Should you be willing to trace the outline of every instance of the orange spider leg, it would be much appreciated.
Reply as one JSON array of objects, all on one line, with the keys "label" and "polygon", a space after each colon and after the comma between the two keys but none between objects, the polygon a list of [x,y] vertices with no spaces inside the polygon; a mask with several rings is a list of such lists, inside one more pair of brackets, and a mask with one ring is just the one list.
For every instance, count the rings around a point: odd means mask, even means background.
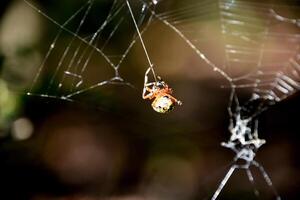
[{"label": "orange spider leg", "polygon": [[171,100],[179,105],[182,105],[182,102],[173,97],[174,96],[168,95]]},{"label": "orange spider leg", "polygon": [[[143,99],[150,99],[150,100],[154,98],[156,94],[155,94],[151,88],[147,87],[145,87],[144,90],[143,95]],[[147,95],[146,92],[149,92]]]}]

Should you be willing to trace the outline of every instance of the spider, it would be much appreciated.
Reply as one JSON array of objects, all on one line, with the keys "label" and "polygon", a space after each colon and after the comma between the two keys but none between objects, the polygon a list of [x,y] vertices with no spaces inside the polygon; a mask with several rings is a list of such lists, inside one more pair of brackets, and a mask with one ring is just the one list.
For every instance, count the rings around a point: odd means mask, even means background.
[{"label": "spider", "polygon": [[148,82],[148,74],[152,68],[148,68],[148,69],[145,74],[144,88],[143,91],[143,99],[150,99],[150,100],[154,99],[154,100],[151,105],[154,110],[159,113],[167,113],[173,109],[175,105],[182,105],[182,102],[178,100],[171,95],[173,91],[164,81],[163,82],[159,76],[157,77],[159,81],[155,82]]}]

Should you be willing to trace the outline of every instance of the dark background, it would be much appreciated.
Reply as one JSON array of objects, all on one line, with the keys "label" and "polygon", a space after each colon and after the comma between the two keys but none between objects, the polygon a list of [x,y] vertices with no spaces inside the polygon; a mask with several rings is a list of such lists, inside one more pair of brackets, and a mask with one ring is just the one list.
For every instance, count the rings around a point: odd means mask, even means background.
[{"label": "dark background", "polygon": [[[173,43],[169,46],[159,47],[161,41],[169,39],[166,32],[156,32],[154,28],[144,37],[152,41],[158,47],[150,49],[156,63],[161,62],[164,68],[157,67],[159,72],[174,89],[176,97],[184,102],[183,106],[177,107],[170,114],[162,115],[154,112],[150,106],[151,102],[142,100],[141,93],[145,68],[139,65],[144,56],[140,47],[136,47],[121,72],[138,87],[134,89],[124,86],[105,86],[79,98],[76,102],[67,102],[60,99],[50,99],[24,95],[25,92],[16,92],[18,105],[10,114],[1,132],[5,132],[0,140],[0,199],[14,199],[18,200],[29,199],[38,200],[59,199],[143,199],[147,198],[168,199],[209,199],[224,176],[234,156],[232,152],[220,146],[220,142],[225,141],[229,138],[227,107],[230,90],[220,88],[226,82],[215,74],[194,56],[184,56],[175,60],[178,55],[188,50],[177,47]],[[265,167],[282,199],[298,199],[300,190],[299,131],[300,95],[296,94],[273,106],[259,116],[259,135],[268,141],[257,153],[257,160]],[[252,169],[256,180],[255,186],[261,193],[259,198],[254,196],[253,187],[248,180],[245,171],[241,170],[234,174],[218,199],[275,199],[272,192],[256,169]],[[55,33],[55,27],[42,17],[43,28],[33,30],[42,33],[41,38],[27,48],[25,52],[8,58],[5,48],[2,48],[2,71],[5,71],[7,60],[15,59],[18,67],[25,67],[25,63],[19,63],[36,52],[45,53]],[[61,22],[80,5],[79,1],[40,1],[40,6],[48,15]],[[33,123],[34,131],[30,138],[23,140],[18,140],[11,135],[11,123],[20,117],[26,117]],[[17,85],[27,84],[32,77],[23,77],[21,72],[8,81],[12,89],[22,90]],[[14,9],[15,1],[1,1],[0,22],[5,19],[5,13]],[[177,62],[181,64],[172,68],[164,63],[171,65]],[[98,8],[106,9],[107,0]],[[38,87],[42,88],[48,84],[46,80]],[[300,5],[292,1],[285,4]],[[91,27],[98,22],[89,22]],[[26,4],[20,1],[27,8]]]}]

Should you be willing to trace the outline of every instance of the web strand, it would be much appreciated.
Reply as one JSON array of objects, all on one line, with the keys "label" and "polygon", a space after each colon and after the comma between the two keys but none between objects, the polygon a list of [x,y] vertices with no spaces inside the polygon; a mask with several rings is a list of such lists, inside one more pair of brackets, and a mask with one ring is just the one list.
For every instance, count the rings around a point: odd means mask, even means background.
[{"label": "web strand", "polygon": [[[299,18],[290,18],[279,15],[275,8],[281,9],[281,5],[270,5],[266,3],[222,0],[216,1],[204,1],[191,4],[186,3],[182,6],[159,12],[151,7],[154,4],[139,0],[143,7],[139,17],[135,16],[129,1],[118,3],[120,1],[114,0],[108,14],[95,30],[87,36],[80,36],[80,31],[83,25],[88,21],[87,17],[94,4],[94,0],[88,1],[62,24],[52,19],[28,1],[23,0],[33,9],[45,17],[59,28],[58,32],[50,46],[34,78],[29,94],[34,96],[32,92],[45,67],[47,61],[54,50],[62,34],[67,33],[71,36],[71,40],[66,46],[51,77],[46,93],[37,96],[74,101],[75,96],[106,85],[123,85],[133,87],[125,78],[121,77],[119,69],[131,50],[138,40],[140,41],[148,63],[156,82],[157,80],[153,65],[143,39],[143,35],[154,21],[162,23],[164,27],[170,30],[192,50],[205,64],[228,82],[231,91],[227,108],[229,117],[229,139],[220,145],[231,150],[236,154],[232,164],[212,196],[211,200],[216,200],[234,173],[238,170],[245,170],[256,196],[260,195],[255,186],[255,180],[250,169],[251,165],[258,168],[267,185],[272,189],[275,197],[279,200],[279,196],[270,177],[261,164],[255,160],[256,153],[266,141],[259,138],[258,125],[258,116],[270,106],[285,99],[299,91],[300,87],[300,47]],[[219,66],[212,56],[207,56],[201,44],[210,40],[215,40],[215,35],[206,36],[203,31],[196,28],[208,19],[213,20],[220,24],[219,35],[223,40],[224,46],[224,60],[225,66]],[[89,66],[95,51],[114,72],[114,76],[100,80],[89,85],[84,85],[88,80],[83,76],[90,71]],[[128,41],[124,51],[111,55],[105,52],[125,21],[128,16],[134,25],[133,34]],[[71,86],[66,94],[50,94],[51,89],[58,79],[58,88],[62,91],[67,84],[67,77],[72,77]],[[83,12],[84,14],[74,32],[66,27]],[[69,54],[72,57],[65,70],[63,70],[64,62]],[[75,40],[79,40],[80,44],[75,47]],[[145,22],[146,14],[152,15]],[[62,79],[58,76],[62,70]],[[120,58],[114,63],[113,58]],[[300,9],[283,6],[289,9]],[[237,164],[241,160],[245,164]],[[290,26],[297,27],[295,31]],[[280,48],[276,47],[280,41]],[[244,95],[245,90],[249,96]],[[107,35],[103,34],[106,29]]]},{"label": "web strand", "polygon": [[[229,87],[231,91],[228,108],[230,119],[229,129],[231,136],[227,142],[222,143],[223,146],[232,150],[236,153],[235,161],[242,160],[246,163],[243,165],[233,164],[221,182],[211,199],[216,200],[230,178],[237,169],[242,169],[246,171],[249,180],[254,189],[254,194],[258,197],[259,193],[255,187],[254,178],[249,168],[250,166],[254,166],[258,167],[267,184],[272,190],[276,199],[281,199],[270,178],[260,164],[254,160],[256,152],[265,142],[265,140],[259,139],[257,118],[259,114],[266,110],[268,106],[281,101],[299,90],[300,75],[299,54],[299,42],[299,32],[281,32],[273,28],[279,22],[293,24],[298,26],[298,19],[289,19],[278,15],[274,10],[270,10],[271,5],[262,3],[256,3],[244,1],[235,1],[219,0],[219,7],[222,36],[225,44],[225,59],[226,67],[224,71],[205,55],[196,43],[202,40],[197,38],[189,37],[188,34],[191,24],[206,17],[212,15],[213,2],[203,2],[160,13],[152,12],[153,16],[172,30],[187,43],[189,47],[215,71],[222,75],[229,83]],[[252,66],[252,69],[245,73],[237,76],[227,70],[233,70],[235,66],[242,67]],[[251,95],[249,99],[242,103],[239,102],[239,96],[238,92],[243,89],[248,90]],[[289,48],[282,48],[276,49],[270,45],[271,42],[283,40]],[[274,55],[285,58],[283,62],[270,61],[266,59],[269,55]]]},{"label": "web strand", "polygon": [[133,22],[139,37],[144,51],[150,68],[153,74],[155,81],[156,83],[157,81],[157,77],[153,67],[153,63],[151,61],[147,50],[145,45],[140,31],[135,18],[130,4],[128,0],[126,0],[126,3],[130,12],[130,14],[132,18]]},{"label": "web strand", "polygon": [[[136,18],[133,16],[132,9],[130,14],[130,10],[126,6],[126,2],[114,0],[111,5],[110,10],[95,32],[93,34],[84,37],[80,36],[82,27],[88,22],[88,18],[94,7],[95,0],[90,0],[87,2],[62,24],[53,19],[39,9],[31,3],[25,0],[25,3],[59,28],[59,30],[51,44],[40,66],[31,86],[30,91],[26,94],[31,95],[37,95],[33,91],[42,73],[45,69],[51,54],[57,49],[56,45],[59,41],[63,33],[71,35],[70,40],[66,45],[60,57],[48,84],[46,92],[39,95],[42,97],[54,97],[56,94],[54,94],[52,89],[56,89],[57,97],[61,99],[71,98],[83,93],[105,85],[121,85],[135,87],[130,83],[120,76],[119,69],[127,57],[136,42],[138,38],[142,39],[142,35],[149,27],[151,25],[152,17],[147,18],[147,9],[144,8],[144,4],[142,4],[142,10]],[[89,70],[88,68],[91,60],[95,52],[97,52],[113,70],[114,76],[105,80],[96,83],[89,86],[83,85],[88,83],[85,77]],[[134,33],[128,41],[128,46],[126,46],[124,51],[116,55],[109,55],[103,52],[104,50],[112,48],[109,45],[114,43],[114,38],[122,36],[119,31],[129,21],[128,19],[134,20],[134,29],[130,30]],[[78,18],[81,13],[83,14],[74,32],[66,27],[69,25]],[[67,90],[66,86],[71,80],[71,84]],[[53,87],[58,80],[57,88]],[[100,42],[102,42],[102,46],[98,47]],[[63,93],[68,90],[68,94],[63,94]],[[141,28],[139,27],[145,24],[145,26]],[[148,61],[150,59],[147,52]],[[113,58],[117,62],[112,62]],[[142,42],[145,48],[143,41]]]}]

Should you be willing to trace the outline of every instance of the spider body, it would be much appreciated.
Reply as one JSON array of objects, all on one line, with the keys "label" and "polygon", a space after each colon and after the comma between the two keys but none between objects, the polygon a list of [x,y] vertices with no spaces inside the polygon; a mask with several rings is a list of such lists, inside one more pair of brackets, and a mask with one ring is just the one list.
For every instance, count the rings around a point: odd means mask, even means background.
[{"label": "spider body", "polygon": [[173,91],[172,90],[164,81],[163,82],[159,76],[159,81],[155,82],[148,83],[148,78],[147,74],[149,73],[150,69],[150,67],[146,72],[145,77],[145,81],[143,93],[143,99],[151,99],[149,100],[155,99],[152,103],[152,107],[156,112],[161,113],[167,113],[173,110],[174,106],[177,105],[182,105],[182,102],[178,100],[171,95]]},{"label": "spider body", "polygon": [[169,96],[170,95],[166,95],[162,96],[157,96],[153,102],[152,101],[152,105],[151,103],[153,109],[157,112],[162,113],[166,113],[172,110],[173,110],[174,106],[174,103]]}]

